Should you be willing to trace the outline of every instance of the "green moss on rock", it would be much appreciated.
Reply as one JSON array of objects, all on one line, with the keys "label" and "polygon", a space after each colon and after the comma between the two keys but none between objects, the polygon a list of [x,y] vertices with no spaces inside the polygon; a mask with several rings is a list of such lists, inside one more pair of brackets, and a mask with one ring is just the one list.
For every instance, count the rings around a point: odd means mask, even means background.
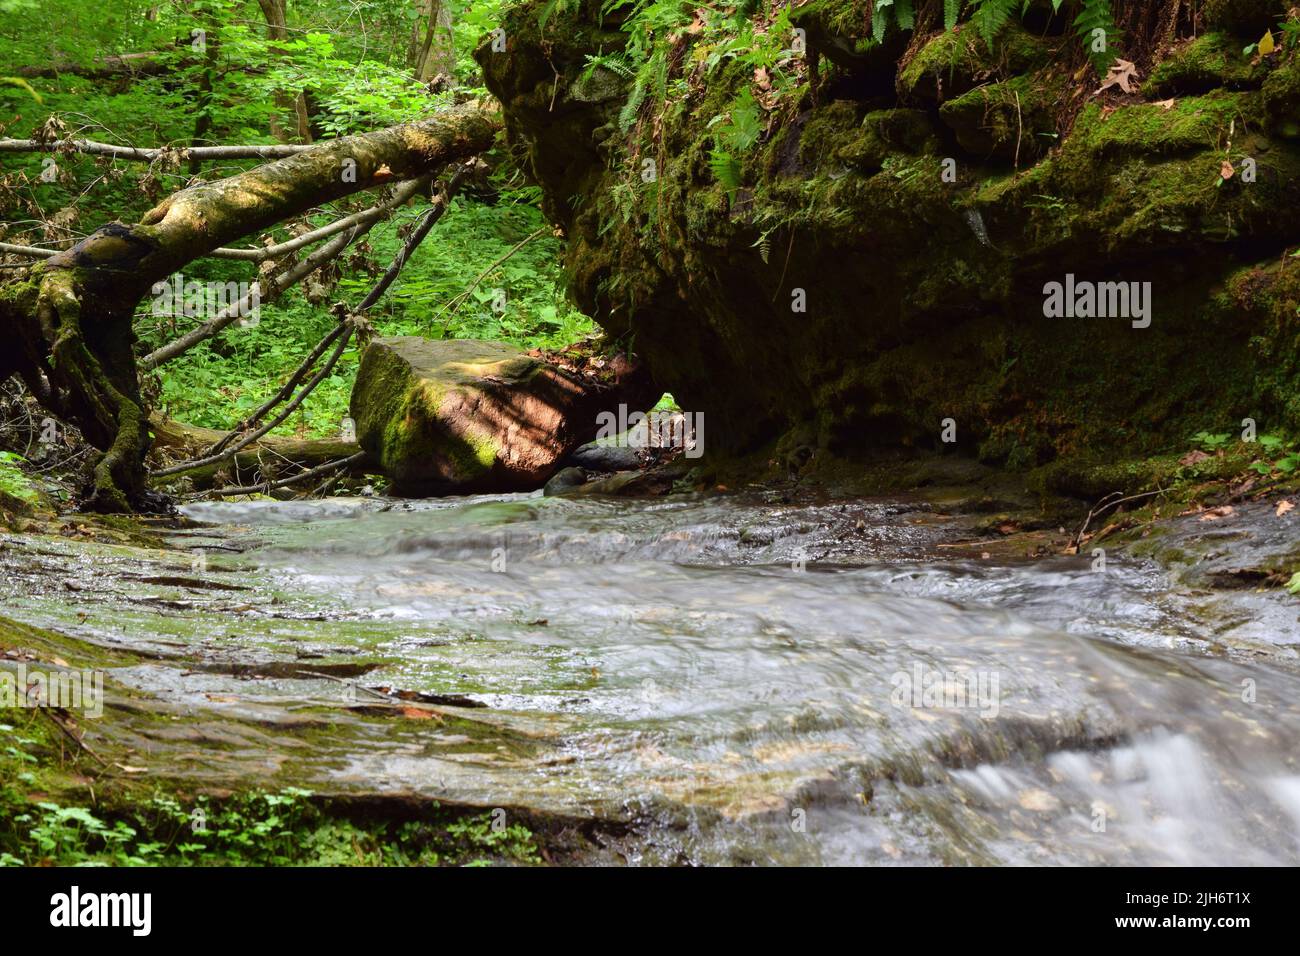
[{"label": "green moss on rock", "polygon": [[1052,143],[1056,128],[1054,108],[1061,91],[1060,84],[1045,76],[1027,75],[973,89],[943,104],[939,111],[941,119],[952,130],[963,150],[982,158],[995,158],[1006,161],[1031,160],[1045,152]]},{"label": "green moss on rock", "polygon": [[1017,24],[1012,24],[999,33],[992,51],[969,24],[942,32],[927,42],[901,71],[898,78],[898,91],[905,100],[933,105],[960,96],[980,84],[1036,70],[1047,64],[1052,56],[1054,44],[1031,34]]},{"label": "green moss on rock", "polygon": [[1155,66],[1143,90],[1150,99],[1202,93],[1221,87],[1236,89],[1258,88],[1267,74],[1267,67],[1261,63],[1253,63],[1251,57],[1243,53],[1243,45],[1239,39],[1221,31],[1216,31],[1186,41],[1174,49],[1170,56]]},{"label": "green moss on rock", "polygon": [[1293,55],[1289,63],[1270,74],[1263,84],[1263,101],[1270,128],[1276,135],[1292,140],[1300,138],[1300,60]]}]

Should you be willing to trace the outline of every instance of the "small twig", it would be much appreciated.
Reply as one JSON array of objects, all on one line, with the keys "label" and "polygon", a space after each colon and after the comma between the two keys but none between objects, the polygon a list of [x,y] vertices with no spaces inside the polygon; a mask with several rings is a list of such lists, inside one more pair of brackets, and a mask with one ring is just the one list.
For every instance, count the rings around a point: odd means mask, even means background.
[{"label": "small twig", "polygon": [[52,710],[46,707],[37,708],[48,717],[62,733],[93,758],[103,767],[108,768],[109,764],[92,749],[69,728],[63,722],[57,718]]},{"label": "small twig", "polygon": [[1017,112],[1018,127],[1016,147],[1013,168],[1018,169],[1021,144],[1023,133],[1023,120],[1021,110],[1021,104],[1018,91],[1015,91],[1015,97]]},{"label": "small twig", "polygon": [[495,261],[482,273],[461,293],[452,299],[445,308],[434,317],[434,322],[438,321],[443,315],[453,312],[463,303],[480,283],[497,268],[520,250],[525,245],[546,231],[546,227],[540,227]]},{"label": "small twig", "polygon": [[1100,516],[1104,511],[1128,502],[1166,493],[1165,489],[1157,489],[1157,490],[1111,500],[1123,492],[1113,492],[1104,497],[1091,508],[1082,525],[1071,540],[1071,547],[1077,549],[1081,544],[1086,530],[1094,516]]}]

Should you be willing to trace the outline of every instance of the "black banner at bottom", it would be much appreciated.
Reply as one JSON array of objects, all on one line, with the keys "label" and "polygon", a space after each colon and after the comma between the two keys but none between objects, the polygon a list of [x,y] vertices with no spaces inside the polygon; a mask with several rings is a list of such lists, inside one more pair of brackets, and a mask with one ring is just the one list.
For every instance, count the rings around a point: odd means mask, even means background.
[{"label": "black banner at bottom", "polygon": [[131,946],[153,942],[172,944],[304,943],[388,945],[405,940],[433,942],[450,932],[473,931],[485,945],[558,933],[573,940],[603,940],[602,946],[645,943],[646,932],[671,938],[690,927],[689,937],[735,942],[737,933],[770,931],[775,922],[800,921],[800,931],[844,930],[846,920],[868,939],[921,930],[927,939],[960,941],[963,932],[997,933],[1003,939],[1044,932],[1061,942],[1099,937],[1186,941],[1195,935],[1219,945],[1294,931],[1294,878],[1291,871],[1247,869],[996,869],[639,870],[635,869],[50,869],[0,870],[0,911],[9,916],[4,939],[16,947],[29,936],[90,942],[92,936]]}]

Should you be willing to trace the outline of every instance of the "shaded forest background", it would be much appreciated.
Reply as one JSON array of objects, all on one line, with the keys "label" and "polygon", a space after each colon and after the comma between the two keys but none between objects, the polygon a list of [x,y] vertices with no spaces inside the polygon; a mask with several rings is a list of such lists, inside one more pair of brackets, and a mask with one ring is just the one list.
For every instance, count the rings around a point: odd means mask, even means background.
[{"label": "shaded forest background", "polygon": [[[88,140],[148,148],[238,144],[307,143],[413,121],[486,93],[470,51],[498,22],[503,0],[379,0],[359,3],[328,0],[202,0],[147,3],[130,0],[0,0],[0,137]],[[578,340],[594,328],[563,296],[557,245],[539,210],[539,194],[503,149],[487,157],[487,168],[461,191],[431,238],[419,245],[395,286],[369,316],[380,333],[500,339],[530,346],[553,346]],[[321,272],[262,307],[258,324],[228,329],[145,378],[145,395],[170,417],[212,428],[231,428],[281,385],[311,347],[336,324],[330,304],[360,298],[396,253],[424,206],[402,208]],[[223,178],[260,164],[260,160],[220,160],[191,165],[174,156],[148,163],[74,153],[0,153],[0,242],[65,249],[107,221],[133,222],[162,198],[196,181]],[[355,341],[329,376],[276,432],[308,438],[338,435],[360,354]],[[140,355],[166,343],[198,320],[155,314],[147,298],[136,313]],[[249,282],[257,279],[257,263],[204,259],[185,267],[186,282]],[[365,207],[373,200],[363,194],[321,208],[268,234],[276,243]]]}]

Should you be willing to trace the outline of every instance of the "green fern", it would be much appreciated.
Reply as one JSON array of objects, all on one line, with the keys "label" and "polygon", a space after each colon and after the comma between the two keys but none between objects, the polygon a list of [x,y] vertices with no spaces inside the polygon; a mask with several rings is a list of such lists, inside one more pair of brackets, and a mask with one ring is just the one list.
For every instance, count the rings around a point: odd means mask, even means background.
[{"label": "green fern", "polygon": [[[1118,31],[1115,27],[1109,0],[1082,0],[1080,11],[1074,21],[1076,32],[1085,46],[1091,60],[1100,73],[1104,74],[1115,58],[1112,48],[1118,40]],[[1094,35],[1097,30],[1101,31],[1104,38],[1100,49],[1094,49]]]},{"label": "green fern", "polygon": [[962,0],[944,0],[944,26],[945,30],[952,30],[956,25],[958,21],[962,4]]},{"label": "green fern", "polygon": [[633,79],[637,73],[623,54],[602,54],[588,55],[581,76],[583,80],[590,79],[597,69],[606,69],[624,79]]},{"label": "green fern", "polygon": [[1005,27],[1015,7],[1019,4],[1020,0],[972,0],[974,7],[972,22],[983,41],[991,48],[997,36]]},{"label": "green fern", "polygon": [[[1115,57],[1114,48],[1120,34],[1115,26],[1110,0],[1077,0],[1078,12],[1073,22],[1075,30],[1097,69],[1104,74]],[[971,21],[985,44],[991,47],[1019,6],[1021,15],[1030,5],[1024,0],[971,0],[972,13]],[[960,2],[945,0],[945,25],[950,29],[955,21]],[[1099,49],[1094,49],[1096,30],[1101,30],[1104,41]],[[1058,13],[1065,4],[1065,0],[1052,0],[1053,11]]]},{"label": "green fern", "polygon": [[874,39],[878,42],[884,38],[891,22],[901,31],[909,31],[915,27],[915,15],[914,0],[876,0],[872,18],[872,28]]},{"label": "green fern", "polygon": [[621,134],[626,134],[636,122],[638,114],[646,96],[646,77],[641,73],[636,79],[632,86],[627,100],[619,112],[618,123]]},{"label": "green fern", "polygon": [[742,168],[739,160],[731,153],[721,149],[714,149],[709,152],[709,165],[714,178],[728,193],[734,193],[741,185]]}]

